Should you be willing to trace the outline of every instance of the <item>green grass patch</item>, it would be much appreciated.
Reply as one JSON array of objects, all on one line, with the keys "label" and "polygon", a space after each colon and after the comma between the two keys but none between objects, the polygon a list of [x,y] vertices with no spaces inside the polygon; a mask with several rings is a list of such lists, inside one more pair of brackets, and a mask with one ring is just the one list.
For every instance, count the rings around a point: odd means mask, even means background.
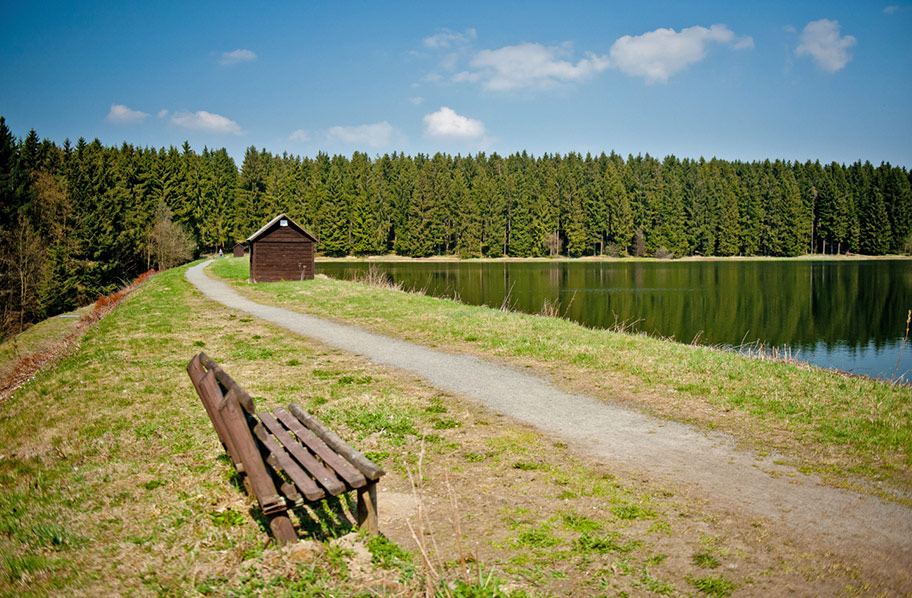
[{"label": "green grass patch", "polygon": [[210,516],[212,522],[221,527],[228,527],[244,525],[246,519],[244,515],[237,510],[229,508],[223,511],[211,513]]},{"label": "green grass patch", "polygon": [[372,562],[384,569],[398,569],[404,579],[410,579],[415,576],[416,570],[411,553],[403,549],[380,533],[367,538],[365,543],[372,557]]},{"label": "green grass patch", "polygon": [[704,552],[696,553],[692,556],[692,561],[695,566],[705,569],[710,569],[717,568],[720,564],[719,560],[711,554]]},{"label": "green grass patch", "polygon": [[605,553],[614,552],[624,554],[631,552],[635,550],[642,545],[642,542],[635,540],[625,540],[618,532],[609,532],[604,534],[583,533],[574,543],[574,550],[581,553]]},{"label": "green grass patch", "polygon": [[89,305],[68,313],[53,317],[31,326],[19,334],[4,340],[0,345],[0,380],[4,379],[11,374],[19,360],[30,355],[47,351],[65,338],[78,324],[81,316],[93,310],[93,305]]},{"label": "green grass patch", "polygon": [[567,513],[562,516],[564,526],[568,529],[577,532],[582,532],[586,533],[596,531],[601,529],[602,525],[598,522],[590,518],[574,513]]},{"label": "green grass patch", "polygon": [[559,537],[555,536],[549,526],[543,525],[524,530],[519,534],[515,540],[516,545],[528,548],[548,548],[556,546],[563,542]]},{"label": "green grass patch", "polygon": [[721,597],[725,597],[731,595],[737,587],[735,583],[722,577],[715,576],[713,577],[698,577],[700,578],[689,577],[688,582],[702,593],[708,596]]}]

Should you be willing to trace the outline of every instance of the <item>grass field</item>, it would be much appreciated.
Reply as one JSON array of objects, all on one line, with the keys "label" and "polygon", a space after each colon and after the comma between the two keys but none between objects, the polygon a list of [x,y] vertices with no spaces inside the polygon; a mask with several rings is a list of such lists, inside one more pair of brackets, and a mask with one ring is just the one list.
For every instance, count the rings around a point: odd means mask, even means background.
[{"label": "grass field", "polygon": [[[413,377],[316,344],[206,300],[185,281],[182,268],[154,276],[86,334],[78,349],[0,404],[0,596],[324,596],[425,595],[425,581],[439,574],[452,583],[430,587],[441,596],[764,595],[783,593],[843,595],[889,594],[892,580],[831,556],[783,541],[766,521],[744,521],[704,502],[643,480],[646,476],[611,470],[532,430],[432,388]],[[261,517],[237,482],[184,370],[189,357],[202,349],[215,359],[266,408],[297,400],[387,469],[378,499],[383,537],[334,540],[352,529],[344,501],[312,509],[298,517],[302,536],[319,543],[318,557],[268,547]],[[408,338],[538,363],[563,355],[580,355],[570,370],[554,367],[568,381],[575,372],[592,372],[586,387],[623,379],[636,385],[625,400],[634,402],[663,388],[670,364],[660,362],[661,344],[646,354],[656,361],[654,380],[614,363],[601,346],[583,348],[579,335],[597,334],[563,322],[499,312],[327,280],[263,286],[257,295],[390,330]],[[242,279],[244,264],[223,259],[218,271]],[[609,342],[636,347],[651,340],[620,336]],[[725,400],[712,394],[702,398],[707,409]],[[746,411],[745,418],[763,423],[774,418]],[[785,383],[811,374],[786,370]],[[877,443],[859,443],[858,452],[874,452]],[[429,552],[429,567],[422,563],[420,546]],[[704,368],[721,357],[708,352]],[[699,392],[680,390],[678,396],[700,396]]]}]

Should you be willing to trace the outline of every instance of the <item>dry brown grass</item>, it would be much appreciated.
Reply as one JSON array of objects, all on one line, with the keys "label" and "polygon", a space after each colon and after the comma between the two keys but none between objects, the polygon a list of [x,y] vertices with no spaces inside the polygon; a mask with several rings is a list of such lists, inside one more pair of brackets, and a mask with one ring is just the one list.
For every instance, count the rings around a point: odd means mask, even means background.
[{"label": "dry brown grass", "polygon": [[355,282],[378,288],[401,291],[403,290],[402,284],[393,282],[391,277],[376,266],[372,264],[366,271],[360,272],[352,279]]}]

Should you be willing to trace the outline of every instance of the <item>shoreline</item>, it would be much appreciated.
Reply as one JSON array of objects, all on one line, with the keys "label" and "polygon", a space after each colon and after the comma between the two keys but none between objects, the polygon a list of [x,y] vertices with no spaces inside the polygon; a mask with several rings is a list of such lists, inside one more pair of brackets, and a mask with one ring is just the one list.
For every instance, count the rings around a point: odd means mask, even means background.
[{"label": "shoreline", "polygon": [[577,262],[608,263],[657,262],[669,263],[674,262],[743,262],[766,261],[844,262],[863,261],[886,261],[895,260],[912,261],[912,256],[902,255],[869,256],[860,254],[840,255],[809,254],[791,257],[751,256],[688,256],[672,258],[634,257],[588,256],[574,258],[565,256],[555,257],[500,257],[462,258],[452,255],[421,257],[402,256],[394,254],[355,256],[334,256],[316,255],[315,262],[378,263],[395,262],[438,263],[539,263],[570,263]]}]

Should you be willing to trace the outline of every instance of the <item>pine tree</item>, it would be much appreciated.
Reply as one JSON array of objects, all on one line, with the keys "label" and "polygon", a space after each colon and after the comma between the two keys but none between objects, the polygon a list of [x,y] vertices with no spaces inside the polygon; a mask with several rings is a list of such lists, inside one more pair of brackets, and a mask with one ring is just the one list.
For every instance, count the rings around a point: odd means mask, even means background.
[{"label": "pine tree", "polygon": [[884,203],[887,210],[892,237],[892,244],[889,251],[897,253],[906,252],[912,243],[912,190],[908,175],[904,169],[887,164],[881,166],[881,187]]},{"label": "pine tree", "polygon": [[502,172],[502,163],[496,153],[488,160],[482,153],[475,157],[479,167],[478,173],[473,182],[471,190],[474,202],[479,208],[481,223],[481,248],[483,255],[496,257],[505,255],[506,239],[506,201],[503,189],[497,182]]},{"label": "pine tree", "polygon": [[321,214],[320,247],[325,254],[335,256],[348,255],[351,251],[351,243],[349,213],[350,190],[348,180],[348,160],[339,155],[332,157],[326,183],[326,195]]},{"label": "pine tree", "polygon": [[716,240],[715,255],[730,256],[738,254],[741,235],[739,221],[738,183],[731,168],[721,167],[715,215],[716,229]]},{"label": "pine tree", "polygon": [[348,188],[349,217],[351,224],[351,252],[356,255],[377,254],[381,249],[378,236],[377,212],[374,199],[375,189],[370,176],[370,164],[367,155],[356,151],[349,165],[349,173],[348,177],[351,184]]}]

